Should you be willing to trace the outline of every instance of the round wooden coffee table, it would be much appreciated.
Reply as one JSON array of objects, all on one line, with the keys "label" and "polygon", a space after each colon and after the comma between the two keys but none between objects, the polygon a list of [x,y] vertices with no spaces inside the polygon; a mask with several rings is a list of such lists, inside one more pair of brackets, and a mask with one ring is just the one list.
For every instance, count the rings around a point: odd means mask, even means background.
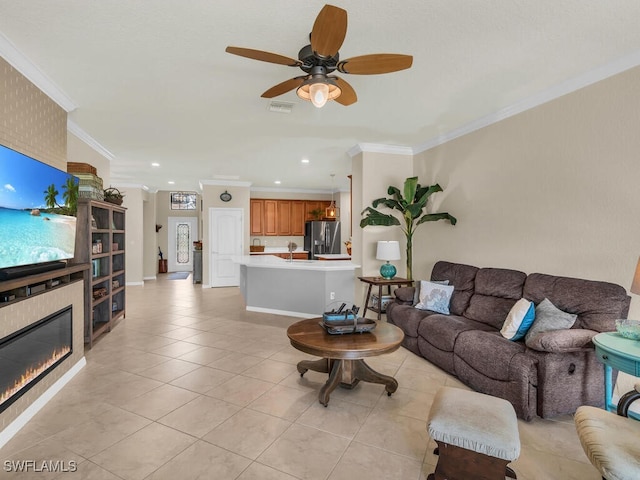
[{"label": "round wooden coffee table", "polygon": [[315,361],[307,360],[301,361],[296,365],[301,377],[309,370],[325,373],[329,373],[329,378],[319,393],[319,402],[326,407],[331,393],[338,385],[350,389],[354,387],[361,381],[384,384],[389,396],[397,390],[398,384],[394,378],[375,371],[364,362],[363,358],[390,353],[398,349],[404,337],[403,331],[394,325],[384,322],[378,322],[376,328],[372,332],[351,334],[333,335],[329,334],[320,325],[322,318],[313,318],[297,322],[288,328],[287,335],[293,347],[306,353],[324,358]]}]

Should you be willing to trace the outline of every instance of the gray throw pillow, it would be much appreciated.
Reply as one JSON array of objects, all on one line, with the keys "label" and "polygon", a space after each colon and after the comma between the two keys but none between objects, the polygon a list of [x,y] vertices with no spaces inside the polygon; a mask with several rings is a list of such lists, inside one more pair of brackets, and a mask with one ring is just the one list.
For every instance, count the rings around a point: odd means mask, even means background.
[{"label": "gray throw pillow", "polygon": [[575,322],[577,315],[565,312],[557,308],[553,303],[546,298],[535,308],[535,319],[531,327],[525,337],[525,344],[531,348],[535,344],[534,339],[540,333],[571,328]]},{"label": "gray throw pillow", "polygon": [[[420,301],[420,292],[422,280],[417,280],[413,283],[415,284],[415,288],[413,300],[413,306],[415,307]],[[449,285],[449,280],[435,281],[437,280],[429,280],[429,282],[444,285]]]}]

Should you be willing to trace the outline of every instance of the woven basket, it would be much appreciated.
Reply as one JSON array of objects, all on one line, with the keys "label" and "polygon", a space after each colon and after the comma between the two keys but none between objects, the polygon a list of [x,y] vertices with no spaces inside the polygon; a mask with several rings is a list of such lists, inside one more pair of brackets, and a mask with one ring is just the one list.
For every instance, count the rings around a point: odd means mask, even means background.
[{"label": "woven basket", "polygon": [[89,164],[85,163],[67,162],[67,173],[83,173],[95,175],[97,174],[96,168]]},{"label": "woven basket", "polygon": [[117,205],[122,205],[123,201],[123,196],[118,189],[114,187],[109,188],[104,190],[104,201]]}]

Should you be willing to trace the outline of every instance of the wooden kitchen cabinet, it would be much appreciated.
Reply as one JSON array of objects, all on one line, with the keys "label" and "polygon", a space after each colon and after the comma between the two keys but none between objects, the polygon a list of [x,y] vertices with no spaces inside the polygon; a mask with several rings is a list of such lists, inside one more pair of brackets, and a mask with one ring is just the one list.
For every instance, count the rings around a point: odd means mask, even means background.
[{"label": "wooden kitchen cabinet", "polygon": [[274,236],[278,235],[278,224],[277,220],[278,214],[278,200],[264,200],[264,236]]},{"label": "wooden kitchen cabinet", "polygon": [[295,200],[291,202],[291,235],[296,236],[304,236],[305,232],[305,201],[299,201]]},{"label": "wooden kitchen cabinet", "polygon": [[[306,253],[293,253],[292,259],[297,260],[304,260],[308,259],[308,254]],[[287,260],[291,257],[289,253],[275,253],[277,254],[273,254],[273,255]]]},{"label": "wooden kitchen cabinet", "polygon": [[250,227],[252,236],[304,236],[305,232],[305,222],[311,220],[318,220],[310,212],[314,210],[321,210],[324,217],[324,211],[330,205],[331,201],[287,200],[250,199]]},{"label": "wooden kitchen cabinet", "polygon": [[260,236],[264,235],[264,200],[260,199],[250,199],[250,235],[255,236]]},{"label": "wooden kitchen cabinet", "polygon": [[277,200],[277,234],[280,236],[288,236],[292,234],[291,215],[291,201],[285,200]]},{"label": "wooden kitchen cabinet", "polygon": [[322,202],[316,201],[305,201],[305,221],[319,220],[311,212],[320,208],[320,203]]},{"label": "wooden kitchen cabinet", "polygon": [[[317,220],[321,220],[325,219],[325,211],[330,205],[332,201],[305,201],[305,220],[308,221]],[[322,212],[321,218],[318,218],[311,213],[311,212],[315,210],[321,210]]]}]

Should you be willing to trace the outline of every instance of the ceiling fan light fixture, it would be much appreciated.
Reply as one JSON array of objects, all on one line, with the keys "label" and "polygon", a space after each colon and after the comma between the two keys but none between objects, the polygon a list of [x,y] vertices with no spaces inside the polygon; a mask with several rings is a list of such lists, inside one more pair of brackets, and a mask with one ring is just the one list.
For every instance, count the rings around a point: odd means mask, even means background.
[{"label": "ceiling fan light fixture", "polygon": [[342,92],[340,88],[335,83],[331,78],[322,77],[318,78],[312,78],[307,80],[297,89],[296,93],[301,99],[309,101],[317,108],[322,108],[328,100],[332,100],[340,96]]},{"label": "ceiling fan light fixture", "polygon": [[310,98],[312,103],[315,107],[319,108],[323,107],[326,103],[328,99],[329,95],[329,88],[327,84],[321,83],[314,83],[309,86],[309,90]]}]

